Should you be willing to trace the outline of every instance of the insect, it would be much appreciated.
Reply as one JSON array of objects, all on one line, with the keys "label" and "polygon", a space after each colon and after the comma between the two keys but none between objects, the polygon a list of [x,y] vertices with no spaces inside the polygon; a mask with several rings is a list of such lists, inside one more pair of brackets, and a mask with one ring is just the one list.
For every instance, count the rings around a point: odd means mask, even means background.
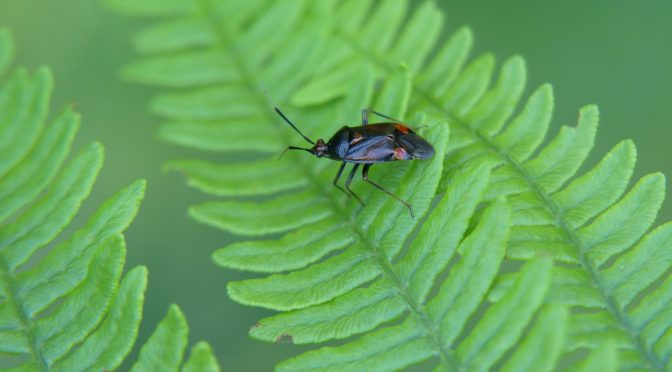
[{"label": "insect", "polygon": [[[423,159],[430,158],[435,154],[432,145],[400,121],[370,109],[362,109],[362,125],[355,127],[342,126],[326,143],[323,139],[319,139],[315,142],[303,134],[276,106],[275,111],[297,132],[314,147],[306,148],[291,146],[284,150],[282,154],[289,150],[301,150],[309,152],[319,158],[324,157],[342,162],[333,181],[334,186],[349,196],[351,195],[364,206],[363,200],[350,189],[351,182],[359,166],[363,164],[362,171],[363,180],[389,195],[406,206],[413,218],[413,212],[410,204],[368,178],[368,173],[373,164],[401,160]],[[345,190],[337,184],[347,163],[354,163],[345,183]],[[391,122],[368,124],[368,113],[374,114]]]}]

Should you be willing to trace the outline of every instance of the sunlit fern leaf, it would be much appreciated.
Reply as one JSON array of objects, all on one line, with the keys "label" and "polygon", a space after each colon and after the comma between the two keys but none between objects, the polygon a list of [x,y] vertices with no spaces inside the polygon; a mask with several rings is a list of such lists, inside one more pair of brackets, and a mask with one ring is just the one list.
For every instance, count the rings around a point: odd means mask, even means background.
[{"label": "sunlit fern leaf", "polygon": [[[597,108],[589,105],[581,110],[578,127],[563,127],[555,137],[544,144],[552,116],[553,96],[550,86],[543,85],[518,109],[527,76],[523,59],[517,56],[504,61],[494,85],[490,87],[496,59],[488,53],[466,63],[473,36],[467,28],[460,29],[443,44],[436,41],[444,19],[433,1],[422,2],[406,19],[407,0],[373,2],[356,0],[304,2],[186,0],[178,12],[173,4],[152,11],[156,16],[169,12],[176,17],[161,21],[135,38],[137,48],[147,55],[123,72],[130,79],[169,87],[188,88],[157,97],[152,104],[153,110],[170,121],[159,132],[166,141],[203,150],[275,154],[287,145],[300,143],[300,139],[274,116],[262,94],[262,85],[310,137],[327,136],[344,123],[357,123],[359,109],[369,105],[394,116],[423,111],[446,122],[452,129],[438,192],[449,190],[458,173],[476,163],[494,168],[484,195],[489,202],[505,195],[511,207],[511,229],[507,257],[521,261],[547,254],[568,265],[555,266],[547,303],[590,308],[591,312],[570,314],[564,351],[570,353],[580,348],[592,349],[586,362],[609,359],[615,344],[622,366],[663,370],[672,352],[670,253],[670,225],[665,225],[646,236],[663,199],[664,180],[660,173],[645,177],[624,196],[634,168],[635,148],[629,140],[618,145],[598,164],[587,173],[577,174],[593,146],[598,120]],[[377,281],[365,288],[354,288],[380,274],[360,265],[361,235],[348,229],[351,221],[366,228],[387,224],[384,218],[370,226],[384,197],[374,193],[366,197],[370,204],[354,216],[342,207],[338,190],[331,190],[324,163],[298,155],[277,167],[292,177],[272,177],[271,158],[225,165],[197,160],[172,162],[168,167],[185,173],[190,183],[208,193],[236,198],[192,208],[192,215],[219,228],[244,234],[289,232],[279,240],[239,243],[217,252],[214,259],[223,266],[263,272],[299,271],[229,285],[231,295],[241,302],[292,311],[276,316],[301,328],[322,305],[339,314],[368,309],[370,303],[343,300],[364,289],[372,301],[381,304],[376,325],[400,316],[399,310],[384,311],[395,302]],[[364,314],[360,319],[325,332],[308,328],[303,343],[345,337],[368,330]],[[278,216],[292,210],[292,198],[312,198],[320,218],[298,215],[283,219]],[[382,180],[394,190],[408,190],[413,187],[407,168],[424,166],[388,165],[401,171]],[[499,285],[489,297],[497,305],[518,281],[518,273],[498,278]],[[406,235],[402,234],[378,243],[388,259],[398,256],[397,242]],[[131,13],[148,14],[147,7],[119,0],[108,2]],[[254,336],[272,340],[283,335],[254,328]],[[252,202],[240,200],[239,196],[267,194],[271,199]],[[288,296],[281,296],[272,280],[288,285]],[[399,63],[405,63],[408,78],[400,85]],[[244,168],[246,164],[259,167],[259,174]],[[251,225],[234,217],[260,221]],[[401,225],[412,227],[415,222],[405,219]],[[382,83],[384,91],[375,91],[377,81]],[[263,217],[275,215],[265,227]],[[303,293],[317,283],[328,284]],[[334,226],[320,235],[325,225]],[[305,311],[308,318],[293,314]],[[410,291],[419,296],[424,289]],[[391,205],[398,214],[403,208]],[[262,190],[265,179],[270,188]]]},{"label": "sunlit fern leaf", "polygon": [[[63,233],[90,192],[103,160],[103,147],[97,143],[86,146],[79,154],[66,161],[79,125],[79,116],[69,108],[46,125],[53,82],[49,69],[43,68],[34,73],[19,69],[0,84],[0,225],[0,366],[9,370],[52,371],[112,370],[119,366],[134,344],[141,318],[147,275],[145,267],[135,267],[122,276],[126,252],[125,242],[122,234],[136,214],[145,189],[145,181],[138,181],[123,189],[103,203],[80,229],[68,235]],[[0,46],[1,70],[9,66],[13,49],[11,36],[7,30],[0,30]],[[200,364],[208,361],[208,352],[201,347],[195,351]]]}]

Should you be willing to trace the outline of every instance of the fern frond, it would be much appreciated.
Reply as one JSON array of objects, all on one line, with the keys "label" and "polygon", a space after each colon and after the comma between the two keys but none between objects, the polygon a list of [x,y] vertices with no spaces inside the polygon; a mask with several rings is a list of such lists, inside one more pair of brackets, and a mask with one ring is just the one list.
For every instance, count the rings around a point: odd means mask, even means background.
[{"label": "fern frond", "polygon": [[[665,369],[672,351],[670,308],[670,224],[648,233],[663,199],[664,179],[659,173],[644,177],[626,193],[635,164],[635,146],[628,140],[618,145],[587,173],[578,173],[593,146],[599,115],[596,106],[582,107],[577,127],[562,127],[555,137],[545,142],[553,110],[553,92],[549,85],[539,87],[516,113],[527,77],[523,58],[515,56],[503,62],[494,86],[495,58],[487,53],[466,64],[473,37],[467,28],[459,29],[444,45],[436,45],[443,18],[433,2],[424,2],[405,20],[408,1],[399,0],[376,3],[361,1],[285,2],[186,0],[178,11],[172,4],[152,10],[153,15],[172,14],[135,38],[137,48],[147,56],[123,70],[128,79],[182,89],[158,96],[150,107],[169,122],[159,131],[164,140],[202,150],[269,154],[293,143],[292,133],[278,123],[260,91],[262,83],[290,116],[310,118],[311,122],[301,125],[309,137],[331,134],[342,123],[356,123],[360,108],[371,106],[397,117],[421,111],[450,125],[451,135],[442,167],[435,163],[390,165],[397,173],[383,180],[425,214],[435,193],[455,194],[454,184],[477,169],[493,169],[483,197],[491,203],[504,195],[512,209],[507,257],[519,261],[549,255],[565,264],[554,266],[547,304],[529,338],[553,332],[551,361],[580,348],[592,349],[582,366],[600,363],[617,368],[615,354],[623,368]],[[432,308],[425,302],[433,281],[454,252],[440,250],[443,256],[428,273],[406,262],[428,246],[420,240],[432,217],[424,224],[406,252],[401,248],[418,222],[405,217],[402,207],[375,193],[367,197],[369,204],[355,215],[341,205],[340,194],[327,188],[332,177],[324,163],[298,156],[273,168],[271,157],[224,165],[199,160],[173,161],[168,167],[183,172],[191,184],[207,193],[229,198],[191,208],[192,216],[213,226],[245,236],[288,232],[283,238],[233,244],[215,253],[214,260],[222,266],[275,274],[228,285],[230,295],[239,302],[287,311],[262,322],[250,332],[261,339],[317,342],[356,335],[397,318],[416,304]],[[295,367],[317,367],[320,361],[405,364],[442,353],[437,345],[457,346],[456,355],[440,359],[470,365],[473,350],[485,341],[469,341],[469,336],[456,345],[427,341],[413,311],[393,330],[387,326],[341,347],[305,354],[283,365]],[[497,278],[497,287],[488,295],[494,309],[504,308],[526,270]],[[516,344],[511,363],[538,365],[531,342]],[[588,308],[590,312],[572,312],[565,321],[569,331],[548,319],[567,315],[558,305]],[[408,273],[408,296],[398,297],[393,276]],[[146,7],[119,0],[108,2],[131,13],[147,13]],[[432,124],[429,138],[438,145],[442,129]],[[461,324],[462,306],[446,318]],[[373,349],[371,340],[399,331]],[[267,194],[267,200],[250,202],[240,197]],[[471,241],[459,228],[451,239]],[[477,326],[495,327],[484,314]],[[375,91],[376,79],[382,79],[383,91]],[[485,214],[473,218],[486,227]],[[486,284],[476,292],[484,295],[490,287]],[[491,208],[505,210],[497,201]],[[543,282],[541,272],[532,282]],[[440,183],[433,178],[442,169]]]},{"label": "fern frond", "polygon": [[[618,340],[620,367],[662,370],[669,362],[667,348],[655,349],[664,340],[645,331],[649,320],[636,321],[637,307],[644,305],[658,286],[668,280],[671,263],[666,253],[671,245],[665,225],[644,236],[654,221],[663,199],[665,178],[660,174],[646,176],[638,182],[623,196],[634,168],[635,148],[631,141],[621,142],[594,167],[583,175],[576,174],[593,146],[598,120],[597,108],[590,106],[581,109],[578,127],[563,127],[556,137],[543,147],[539,147],[547,129],[552,109],[552,95],[548,86],[543,86],[534,93],[517,117],[506,123],[509,113],[494,120],[488,109],[499,104],[492,102],[491,97],[503,95],[496,92],[503,86],[515,96],[520,88],[507,82],[507,67],[517,63],[515,58],[505,63],[496,86],[489,90],[471,110],[459,112],[430,95],[422,97],[419,106],[429,111],[440,111],[447,117],[455,136],[462,139],[451,146],[446,164],[460,164],[478,159],[486,160],[495,168],[486,199],[506,195],[513,207],[513,224],[508,257],[518,259],[528,259],[541,253],[550,254],[569,265],[556,268],[548,302],[589,308],[599,313],[575,313],[570,320],[570,333],[565,347],[568,352],[583,347],[602,349],[602,345]],[[427,92],[431,87],[418,84],[416,90]],[[658,310],[664,313],[668,305],[659,304]],[[672,323],[657,326],[668,330]],[[503,108],[511,104],[499,100]],[[480,102],[488,102],[480,108]]]},{"label": "fern frond", "polygon": [[[145,189],[145,181],[138,181],[121,190],[101,205],[80,229],[67,236],[63,233],[90,192],[103,161],[103,146],[95,142],[66,162],[79,125],[79,116],[69,107],[46,126],[53,82],[50,70],[43,68],[32,74],[22,69],[14,71],[0,89],[0,242],[0,365],[13,370],[72,371],[114,369],[119,366],[134,344],[141,317],[147,278],[147,268],[137,267],[122,275],[126,252],[126,245],[122,234],[136,215]],[[10,65],[13,49],[12,39],[8,31],[0,30],[0,74]],[[203,360],[205,352],[201,346],[198,359]]]}]

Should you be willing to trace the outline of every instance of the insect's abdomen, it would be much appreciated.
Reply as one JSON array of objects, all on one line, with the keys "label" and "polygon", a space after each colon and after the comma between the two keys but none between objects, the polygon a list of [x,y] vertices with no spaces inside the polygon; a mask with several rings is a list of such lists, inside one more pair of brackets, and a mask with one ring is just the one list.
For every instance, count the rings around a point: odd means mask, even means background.
[{"label": "insect's abdomen", "polygon": [[425,140],[421,137],[414,133],[408,133],[406,134],[399,134],[396,138],[396,142],[414,159],[422,159],[431,158],[434,154],[434,149],[430,143]]}]

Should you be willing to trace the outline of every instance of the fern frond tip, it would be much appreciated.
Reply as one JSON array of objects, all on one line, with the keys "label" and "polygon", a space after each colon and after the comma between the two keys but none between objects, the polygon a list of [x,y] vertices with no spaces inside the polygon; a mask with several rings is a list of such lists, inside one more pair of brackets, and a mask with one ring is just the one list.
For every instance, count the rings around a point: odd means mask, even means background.
[{"label": "fern frond tip", "polygon": [[518,54],[514,54],[505,60],[504,65],[509,64],[515,66],[516,69],[524,71],[523,72],[523,74],[526,70],[526,61],[524,57],[522,55]]},{"label": "fern frond tip", "polygon": [[186,319],[177,305],[171,304],[166,314],[142,348],[137,361],[130,371],[135,372],[169,370],[175,370],[183,359],[183,355],[187,345],[188,331],[188,327]]},{"label": "fern frond tip", "polygon": [[599,107],[594,104],[590,104],[582,107],[579,111],[579,125],[584,122],[589,123],[595,123],[599,122]]},{"label": "fern frond tip", "polygon": [[189,358],[186,364],[183,365],[181,371],[184,372],[219,372],[221,369],[214,355],[214,353],[210,344],[204,341],[199,341],[192,347]]}]

